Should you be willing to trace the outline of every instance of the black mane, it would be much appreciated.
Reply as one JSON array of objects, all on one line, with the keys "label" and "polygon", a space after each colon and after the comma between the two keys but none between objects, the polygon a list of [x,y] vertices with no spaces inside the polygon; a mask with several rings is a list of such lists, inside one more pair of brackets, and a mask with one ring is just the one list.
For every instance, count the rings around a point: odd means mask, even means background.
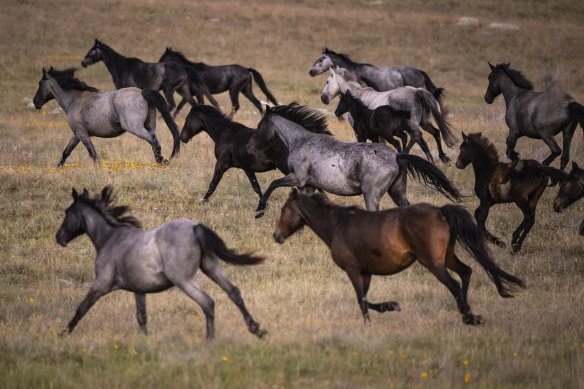
[{"label": "black mane", "polygon": [[75,68],[69,68],[61,71],[54,69],[51,67],[48,72],[48,75],[56,80],[61,87],[66,90],[74,90],[87,91],[98,92],[100,91],[96,88],[89,86],[85,83],[74,77],[74,74],[76,70]]},{"label": "black mane", "polygon": [[332,134],[328,129],[325,115],[310,109],[306,106],[298,105],[295,101],[288,105],[282,105],[267,109],[264,119],[271,115],[277,115],[285,118],[301,126],[307,130],[314,133],[324,134],[333,136]]},{"label": "black mane", "polygon": [[345,54],[339,53],[337,53],[327,48],[323,49],[323,54],[325,54],[339,57],[340,60],[343,61],[352,66],[365,65],[369,66],[373,66],[373,65],[366,63],[358,63],[351,60],[349,56]]},{"label": "black mane", "polygon": [[186,58],[186,57],[182,52],[173,50],[169,47],[167,47],[165,53],[161,58],[168,54],[172,56],[177,57],[179,61],[195,68],[198,70],[203,70],[209,67],[209,66],[204,63],[200,62],[196,63],[197,62],[193,62]]},{"label": "black mane", "polygon": [[518,87],[525,89],[532,90],[534,89],[533,85],[520,71],[513,69],[509,67],[509,63],[505,64],[500,64],[496,65],[496,71],[502,70]]},{"label": "black mane", "polygon": [[102,215],[111,226],[133,226],[141,229],[141,222],[132,216],[122,216],[129,210],[129,206],[115,206],[116,199],[113,193],[113,188],[108,185],[103,188],[101,195],[97,195],[91,199],[85,189],[82,195],[77,196],[79,200],[92,207]]},{"label": "black mane", "polygon": [[223,125],[226,126],[232,126],[239,123],[234,122],[225,114],[214,107],[207,105],[202,104],[200,105],[193,106],[192,111],[195,112],[199,111],[218,123],[219,126]]},{"label": "black mane", "polygon": [[499,155],[497,150],[495,146],[487,137],[483,136],[481,132],[477,133],[472,133],[468,135],[469,140],[472,145],[482,150],[488,161],[485,162],[499,162]]}]

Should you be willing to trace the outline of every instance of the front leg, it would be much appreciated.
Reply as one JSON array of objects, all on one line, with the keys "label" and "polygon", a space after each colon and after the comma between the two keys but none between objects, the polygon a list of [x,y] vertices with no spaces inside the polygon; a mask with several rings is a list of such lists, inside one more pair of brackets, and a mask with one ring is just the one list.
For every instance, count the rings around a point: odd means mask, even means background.
[{"label": "front leg", "polygon": [[79,144],[80,140],[74,133],[73,135],[64,151],[63,150],[62,158],[58,165],[58,167],[62,167],[64,164],[66,160],[75,147]]},{"label": "front leg", "polygon": [[108,293],[92,287],[78,307],[74,316],[68,324],[67,328],[63,331],[62,335],[69,333],[71,333],[78,323],[99,298]]},{"label": "front leg", "polygon": [[229,167],[217,161],[215,167],[213,177],[211,182],[210,182],[208,190],[203,199],[201,203],[207,202],[216,189],[217,186],[221,180],[223,175],[227,171]]},{"label": "front leg", "polygon": [[479,207],[475,211],[474,215],[479,229],[484,235],[489,242],[493,243],[502,248],[506,247],[505,243],[500,240],[490,233],[488,231],[486,228],[486,220],[488,216],[489,210],[492,205],[488,201],[481,200]]},{"label": "front leg", "polygon": [[518,135],[511,133],[509,133],[509,134],[506,141],[507,146],[506,153],[507,156],[510,160],[515,161],[519,159],[519,153],[516,152],[515,149],[516,144],[519,137]]},{"label": "front leg", "polygon": [[245,170],[244,170],[248,178],[253,189],[256,193],[261,199],[262,195],[261,188],[253,171]]},{"label": "front leg", "polygon": [[137,310],[137,320],[141,329],[146,336],[148,334],[146,325],[147,323],[146,299],[146,294],[135,293],[135,298]]},{"label": "front leg", "polygon": [[274,180],[260,199],[256,212],[255,217],[259,218],[263,216],[266,208],[267,202],[271,194],[276,188],[281,187],[291,187],[300,185],[299,181],[294,173],[289,173],[288,175],[282,178]]}]

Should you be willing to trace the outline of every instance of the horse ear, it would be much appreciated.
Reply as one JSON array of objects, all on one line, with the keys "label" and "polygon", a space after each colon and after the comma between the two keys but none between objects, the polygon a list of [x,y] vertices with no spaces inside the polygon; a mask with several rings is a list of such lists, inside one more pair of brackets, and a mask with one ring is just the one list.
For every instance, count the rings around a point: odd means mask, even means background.
[{"label": "horse ear", "polygon": [[572,164],[572,169],[573,171],[577,171],[579,168],[577,163],[573,161]]},{"label": "horse ear", "polygon": [[289,195],[289,199],[293,199],[291,200],[298,198],[299,191],[297,187],[293,187]]},{"label": "horse ear", "polygon": [[82,193],[81,196],[84,197],[88,197],[89,195],[89,193],[87,189],[85,188],[84,188]]},{"label": "horse ear", "polygon": [[496,69],[495,65],[494,67],[489,61],[488,63],[491,70],[492,71],[494,72]]},{"label": "horse ear", "polygon": [[47,76],[47,72],[43,66],[42,70],[43,74],[43,77],[46,77]]},{"label": "horse ear", "polygon": [[328,48],[324,47],[326,48],[323,48],[322,52],[323,54],[328,53],[329,49],[328,51]]},{"label": "horse ear", "polygon": [[78,195],[78,194],[75,188],[72,188],[72,196],[75,202],[76,199],[77,201]]},{"label": "horse ear", "polygon": [[462,131],[462,135],[463,141],[468,141],[469,137]]}]

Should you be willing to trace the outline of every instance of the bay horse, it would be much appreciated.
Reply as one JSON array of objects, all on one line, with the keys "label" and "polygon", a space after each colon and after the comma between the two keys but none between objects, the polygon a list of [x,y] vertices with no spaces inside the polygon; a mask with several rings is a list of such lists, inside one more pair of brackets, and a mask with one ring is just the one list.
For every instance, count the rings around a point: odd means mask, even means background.
[{"label": "bay horse", "polygon": [[216,162],[212,179],[207,192],[204,197],[203,202],[207,201],[215,190],[223,175],[230,167],[241,168],[246,174],[254,191],[261,197],[262,195],[261,188],[254,173],[278,169],[284,174],[288,174],[287,160],[288,156],[288,150],[282,141],[278,138],[273,140],[269,146],[255,152],[249,152],[246,147],[255,130],[233,121],[218,110],[208,105],[198,105],[191,108],[180,134],[180,138],[184,143],[188,143],[192,137],[203,131],[209,135],[215,144],[214,151]]},{"label": "bay horse", "polygon": [[125,88],[109,92],[103,93],[74,77],[75,69],[71,68],[61,71],[51,68],[47,72],[43,67],[43,74],[33,100],[36,109],[41,109],[43,105],[54,98],[67,115],[67,121],[73,133],[72,137],[64,151],[58,166],[62,166],[70,154],[79,142],[83,143],[92,159],[96,161],[97,155],[90,137],[110,138],[120,136],[127,131],[150,143],[157,163],[169,163],[162,157],[160,144],[156,134],[156,109],[160,112],[174,139],[174,143],[171,158],[179,153],[180,147],[179,130],[170,113],[169,108],[159,92],[151,89]]},{"label": "bay horse", "polygon": [[523,212],[523,220],[512,235],[512,247],[513,253],[519,251],[525,238],[535,222],[535,215],[537,204],[550,179],[554,182],[561,180],[565,175],[561,170],[544,166],[537,161],[528,159],[521,159],[508,163],[500,162],[495,145],[480,133],[474,133],[467,135],[462,132],[463,140],[460,146],[460,151],[456,164],[456,168],[463,169],[471,163],[475,177],[474,191],[481,203],[474,214],[478,227],[485,235],[488,241],[502,248],[506,247],[505,243],[487,231],[485,224],[490,209],[493,205],[503,203],[514,203]]},{"label": "bay horse", "polygon": [[[570,146],[577,124],[584,130],[584,106],[578,103],[569,95],[560,90],[557,83],[550,88],[542,92],[535,92],[532,83],[524,77],[522,73],[510,67],[510,63],[493,66],[489,63],[491,71],[488,77],[489,83],[485,96],[486,103],[491,105],[499,94],[503,94],[506,107],[505,121],[509,129],[509,133],[506,142],[507,146],[506,155],[510,160],[517,160],[519,156],[515,149],[517,141],[520,137],[525,136],[534,139],[542,139],[550,149],[551,154],[541,162],[547,167],[561,154],[560,168],[564,170],[569,160]],[[554,138],[561,131],[563,135],[563,153]]]},{"label": "bay horse", "polygon": [[256,218],[263,215],[269,197],[275,188],[293,186],[313,188],[343,196],[354,196],[362,194],[368,210],[377,210],[381,199],[386,192],[398,206],[409,204],[406,195],[407,177],[408,173],[430,188],[436,190],[449,199],[459,201],[461,196],[458,190],[436,166],[422,158],[414,155],[396,153],[384,144],[376,143],[349,143],[337,141],[328,130],[325,116],[306,107],[291,102],[291,104],[272,108],[266,106],[266,112],[247,146],[250,152],[261,150],[278,137],[282,140],[288,149],[288,163],[289,173],[284,177],[273,181],[260,199],[256,212]]},{"label": "bay horse", "polygon": [[78,323],[99,298],[115,290],[126,290],[134,293],[137,310],[137,320],[142,331],[147,334],[146,294],[160,292],[176,286],[199,304],[206,317],[206,339],[214,339],[214,301],[201,287],[195,276],[199,268],[225,291],[241,312],[250,332],[263,339],[267,334],[251,316],[246,308],[239,289],[228,280],[219,263],[219,259],[235,265],[253,265],[264,261],[263,257],[246,254],[239,255],[229,249],[218,235],[206,226],[186,219],[174,219],[152,230],[143,231],[138,220],[131,216],[124,216],[129,207],[116,205],[111,186],[105,186],[100,194],[92,198],[85,189],[81,195],[73,188],[72,192],[73,202],[66,210],[64,219],[56,235],[56,242],[64,247],[73,239],[83,234],[88,235],[96,249],[95,269],[96,277],[89,290],[62,334],[71,333]]},{"label": "bay horse", "polygon": [[174,92],[178,93],[192,105],[196,104],[192,96],[195,94],[199,103],[203,104],[203,93],[215,107],[220,106],[212,96],[196,71],[183,65],[171,62],[155,63],[145,62],[138,58],[124,56],[96,38],[94,43],[82,61],[82,66],[86,67],[102,60],[112,76],[116,89],[131,87],[137,87],[141,89],[147,89],[162,90],[171,110],[175,109]]},{"label": "bay horse", "polygon": [[[239,93],[241,93],[252,102],[261,114],[263,111],[261,103],[255,96],[252,89],[252,77],[271,103],[278,105],[277,100],[268,89],[262,76],[257,70],[236,64],[216,66],[208,65],[201,62],[193,62],[187,59],[181,52],[172,50],[173,49],[167,46],[166,50],[160,58],[158,62],[176,62],[196,70],[199,75],[211,94],[216,94],[228,91],[232,103],[231,112],[233,115],[240,109],[239,100]],[[176,109],[177,113],[187,101],[183,98]]]},{"label": "bay horse", "polygon": [[[559,191],[554,201],[554,210],[558,213],[573,203],[584,197],[584,170],[578,167],[577,163],[572,162],[572,169],[568,175],[561,181]],[[579,234],[584,236],[584,219],[579,227]]]},{"label": "bay horse", "polygon": [[[352,95],[360,100],[370,109],[374,109],[380,106],[388,105],[394,109],[410,111],[410,119],[403,121],[404,130],[409,133],[415,133],[421,127],[433,136],[437,145],[439,157],[443,162],[449,162],[448,158],[442,149],[441,136],[448,147],[455,146],[456,139],[449,124],[446,119],[435,96],[426,90],[409,86],[402,87],[388,91],[380,92],[364,84],[357,75],[343,68],[331,68],[329,77],[327,79],[320,98],[324,104],[328,104],[333,99],[341,94],[346,94],[349,90]],[[432,123],[432,117],[438,126],[437,129]]]},{"label": "bay horse", "polygon": [[[300,193],[294,187],[283,207],[273,235],[276,242],[280,243],[306,225],[330,247],[333,262],[346,272],[354,288],[365,323],[370,321],[368,308],[380,312],[402,310],[396,301],[372,303],[366,299],[372,275],[392,275],[404,270],[417,261],[434,275],[454,296],[464,324],[475,325],[485,322],[481,316],[473,314],[467,301],[467,295],[472,269],[461,261],[455,253],[456,241],[479,262],[496,286],[501,297],[513,297],[509,290],[516,286],[524,286],[523,281],[499,268],[490,254],[483,236],[467,211],[456,205],[436,206],[423,203],[374,212],[365,211],[356,207],[345,207],[333,204],[322,192],[309,195]],[[460,275],[462,286],[449,274],[448,269]]]},{"label": "bay horse", "polygon": [[[370,109],[360,100],[352,95],[350,91],[345,92],[347,93],[341,95],[338,105],[334,113],[338,117],[349,111],[354,121],[354,128],[358,141],[364,142],[368,139],[375,143],[378,142],[380,137],[384,139],[394,146],[398,152],[403,152],[408,153],[414,143],[418,143],[426,155],[427,159],[433,162],[428,146],[418,129],[406,134],[402,129],[405,128],[412,130],[403,122],[411,117],[409,111],[405,111],[397,110],[388,105],[380,106],[374,109]],[[402,142],[402,147],[394,137],[399,136]],[[407,142],[407,135],[410,134],[410,143]]]}]

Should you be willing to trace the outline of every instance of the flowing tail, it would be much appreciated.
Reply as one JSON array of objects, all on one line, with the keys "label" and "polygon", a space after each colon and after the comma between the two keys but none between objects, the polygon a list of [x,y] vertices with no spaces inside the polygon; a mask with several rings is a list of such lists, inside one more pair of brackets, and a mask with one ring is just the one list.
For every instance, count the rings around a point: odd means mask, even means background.
[{"label": "flowing tail", "polygon": [[[457,139],[452,130],[450,124],[446,121],[444,113],[442,112],[440,104],[433,94],[422,89],[418,89],[416,93],[425,114],[427,112],[431,113],[438,126],[443,139],[447,146],[452,148],[456,145]],[[442,88],[436,90],[439,97],[443,90]]]},{"label": "flowing tail", "polygon": [[450,181],[438,167],[423,158],[413,155],[401,153],[397,155],[397,161],[401,171],[405,170],[413,177],[428,188],[436,190],[452,201],[460,202],[462,200],[462,196],[460,192]]},{"label": "flowing tail", "polygon": [[440,208],[441,212],[445,217],[450,228],[451,239],[456,240],[462,245],[465,250],[475,258],[487,273],[496,286],[499,294],[503,297],[514,297],[511,293],[517,287],[525,287],[524,282],[520,279],[502,270],[495,262],[487,246],[484,236],[478,228],[474,221],[472,216],[463,208],[457,205],[446,205]]},{"label": "flowing tail", "polygon": [[279,104],[276,99],[271,93],[268,89],[261,74],[256,70],[252,68],[247,68],[247,69],[252,75],[255,81],[266,96],[270,102],[277,106]]},{"label": "flowing tail", "polygon": [[173,149],[170,159],[177,155],[180,151],[180,138],[178,126],[171,116],[168,105],[166,101],[159,92],[152,89],[144,89],[142,92],[143,97],[145,98],[149,105],[156,107],[161,114],[171,133],[173,137],[174,142]]},{"label": "flowing tail", "polygon": [[226,262],[235,265],[251,265],[258,264],[264,261],[265,258],[258,256],[254,256],[250,254],[243,254],[239,255],[227,248],[223,241],[214,231],[202,224],[194,225],[194,232],[199,241],[204,252],[210,252]]},{"label": "flowing tail", "polygon": [[578,122],[584,133],[584,106],[574,101],[570,103],[569,103],[568,107],[572,117]]}]

